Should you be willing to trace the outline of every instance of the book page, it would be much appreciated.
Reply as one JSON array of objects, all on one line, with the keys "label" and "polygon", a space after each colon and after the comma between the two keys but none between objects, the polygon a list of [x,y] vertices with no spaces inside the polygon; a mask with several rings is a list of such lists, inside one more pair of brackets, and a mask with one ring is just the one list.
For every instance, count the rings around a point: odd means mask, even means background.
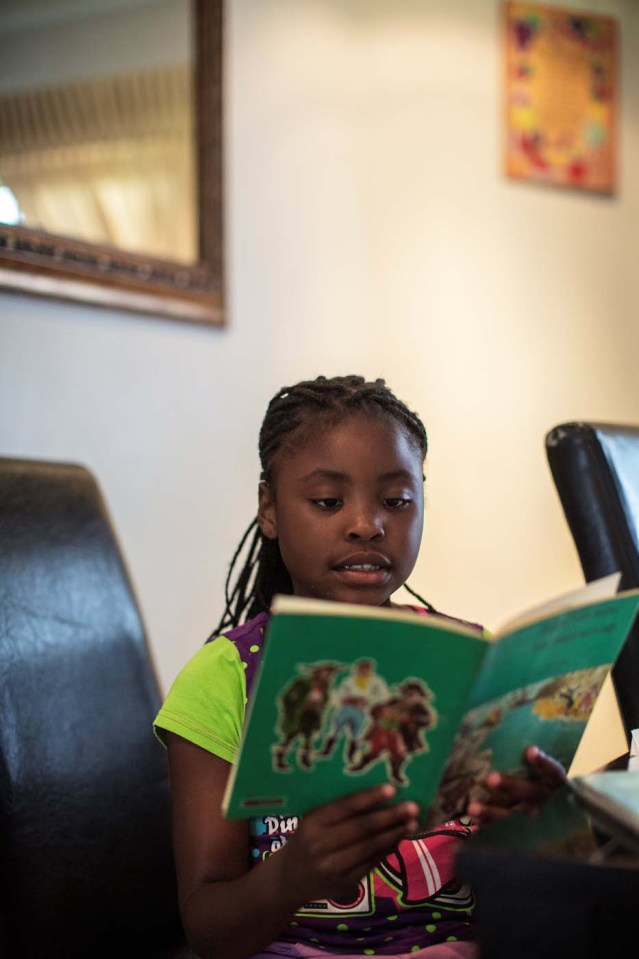
[{"label": "book page", "polygon": [[442,821],[467,806],[468,800],[481,795],[481,781],[490,769],[524,777],[527,772],[522,753],[526,745],[535,744],[562,764],[566,771],[570,768],[602,687],[634,620],[639,604],[639,591],[634,590],[559,611],[555,615],[530,622],[500,639],[488,650],[460,728],[431,812],[433,822]]},{"label": "book page", "polygon": [[[393,624],[401,621],[412,624],[435,625],[439,628],[475,637],[479,635],[478,628],[443,615],[432,613],[416,618],[415,609],[399,605],[381,606],[371,606],[363,604],[337,602],[324,599],[317,599],[285,594],[277,594],[273,599],[272,614],[283,614],[319,616],[362,619],[366,618],[378,621],[386,621]],[[484,636],[485,641],[490,641],[490,637]]]}]

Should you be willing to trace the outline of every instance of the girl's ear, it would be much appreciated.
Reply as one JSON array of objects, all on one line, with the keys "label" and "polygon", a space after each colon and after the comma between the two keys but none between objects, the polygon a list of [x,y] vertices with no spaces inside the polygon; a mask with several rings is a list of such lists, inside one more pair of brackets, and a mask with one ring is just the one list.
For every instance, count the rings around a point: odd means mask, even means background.
[{"label": "girl's ear", "polygon": [[272,487],[265,481],[260,481],[258,491],[258,512],[257,519],[259,528],[265,537],[272,540],[276,539],[278,534],[277,527],[277,511]]}]

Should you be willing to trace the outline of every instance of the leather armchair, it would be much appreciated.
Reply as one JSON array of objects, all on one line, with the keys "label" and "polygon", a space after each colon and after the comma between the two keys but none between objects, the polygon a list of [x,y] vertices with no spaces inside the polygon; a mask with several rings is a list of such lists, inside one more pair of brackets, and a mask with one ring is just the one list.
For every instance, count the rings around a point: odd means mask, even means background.
[{"label": "leather armchair", "polygon": [[16,959],[140,955],[146,958],[192,956],[185,944],[178,913],[170,835],[170,809],[166,758],[151,729],[161,698],[138,606],[99,487],[88,469],[77,465],[2,458],[0,468],[0,954]]},{"label": "leather armchair", "polygon": [[[545,443],[548,463],[587,582],[618,570],[622,575],[620,589],[639,588],[639,426],[606,423],[570,422],[556,426],[546,434]],[[614,667],[612,675],[621,714],[628,733],[639,726],[639,622],[636,623]]]}]

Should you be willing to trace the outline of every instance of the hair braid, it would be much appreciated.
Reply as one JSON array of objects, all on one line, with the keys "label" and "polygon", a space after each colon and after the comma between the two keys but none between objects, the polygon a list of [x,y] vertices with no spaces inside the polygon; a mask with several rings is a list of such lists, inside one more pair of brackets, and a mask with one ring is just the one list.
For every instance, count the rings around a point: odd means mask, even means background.
[{"label": "hair braid", "polygon": [[[419,416],[398,399],[381,377],[371,382],[356,374],[340,377],[319,377],[281,388],[270,401],[260,429],[258,445],[262,480],[272,484],[274,459],[284,440],[300,427],[316,423],[314,414],[335,422],[356,413],[387,419],[399,424],[416,445],[422,457],[426,456],[428,446],[426,430]],[[277,540],[271,540],[262,535],[255,518],[244,534],[232,559],[225,585],[225,608],[220,621],[211,638],[226,629],[269,609],[275,593],[292,593],[291,578],[282,560]],[[232,577],[246,546],[246,557],[231,589]],[[430,610],[435,611],[429,603],[407,586],[409,592]],[[253,536],[247,546],[251,532]]]}]

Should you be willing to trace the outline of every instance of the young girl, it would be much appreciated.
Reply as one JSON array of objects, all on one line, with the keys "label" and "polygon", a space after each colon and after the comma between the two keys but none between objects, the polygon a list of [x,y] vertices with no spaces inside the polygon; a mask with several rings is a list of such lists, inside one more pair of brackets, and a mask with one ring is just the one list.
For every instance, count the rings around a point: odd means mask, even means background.
[{"label": "young girl", "polygon": [[[423,469],[428,442],[422,421],[379,380],[368,382],[358,375],[302,382],[279,391],[269,404],[258,439],[261,464],[257,514],[233,558],[227,581],[225,612],[215,633],[179,674],[156,720],[155,729],[168,748],[173,810],[174,845],[181,911],[188,940],[202,959],[340,956],[345,959],[372,955],[432,959],[475,956],[472,891],[454,878],[454,857],[460,841],[480,825],[507,814],[511,808],[535,807],[563,778],[563,770],[532,746],[526,753],[536,779],[516,780],[491,772],[485,783],[489,803],[472,802],[465,816],[428,833],[418,832],[418,808],[413,802],[386,803],[397,791],[390,783],[364,790],[292,819],[225,820],[219,808],[241,734],[247,700],[260,654],[273,595],[283,593],[349,603],[391,606],[393,594],[403,585],[419,602],[416,613],[434,610],[405,584],[417,559],[423,528]],[[231,589],[233,572],[245,547],[249,554]]]}]

